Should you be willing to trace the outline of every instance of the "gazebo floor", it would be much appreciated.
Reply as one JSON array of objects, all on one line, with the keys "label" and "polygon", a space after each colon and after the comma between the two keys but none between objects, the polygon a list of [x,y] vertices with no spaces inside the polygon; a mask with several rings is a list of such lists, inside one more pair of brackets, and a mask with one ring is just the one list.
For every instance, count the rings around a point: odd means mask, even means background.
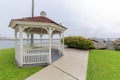
[{"label": "gazebo floor", "polygon": [[52,64],[54,62],[63,56],[63,54],[59,54],[59,51],[55,49],[52,49],[52,54],[51,59],[52,57]]}]

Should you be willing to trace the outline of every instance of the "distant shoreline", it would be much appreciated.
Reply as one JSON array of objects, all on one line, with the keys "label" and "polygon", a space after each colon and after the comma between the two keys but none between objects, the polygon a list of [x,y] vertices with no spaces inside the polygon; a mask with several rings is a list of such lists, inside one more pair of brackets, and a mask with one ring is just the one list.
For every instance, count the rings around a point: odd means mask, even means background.
[{"label": "distant shoreline", "polygon": [[15,47],[10,47],[12,48],[0,48],[0,50],[12,49],[15,49]]},{"label": "distant shoreline", "polygon": [[0,41],[14,41],[14,39],[0,39]]},{"label": "distant shoreline", "polygon": [[[0,39],[0,41],[14,41],[16,39]],[[41,40],[39,39],[33,39],[36,40]],[[47,39],[41,39],[44,40],[49,40]],[[55,40],[60,40],[58,39],[52,39]],[[28,39],[24,39],[22,40],[26,40]],[[30,39],[29,38],[29,40],[30,40]]]}]

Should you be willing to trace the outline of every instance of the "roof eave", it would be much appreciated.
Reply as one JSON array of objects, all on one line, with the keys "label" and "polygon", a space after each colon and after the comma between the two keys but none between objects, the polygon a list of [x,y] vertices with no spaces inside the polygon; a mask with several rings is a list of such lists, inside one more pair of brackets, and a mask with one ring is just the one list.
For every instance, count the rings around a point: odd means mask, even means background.
[{"label": "roof eave", "polygon": [[[9,27],[10,27],[14,28],[16,24],[20,23],[21,24],[23,22],[31,22],[33,21],[27,21],[15,20],[14,19],[10,21]],[[53,24],[64,29],[65,30],[67,30],[67,28],[63,26],[52,23],[46,23],[49,24]],[[44,23],[46,22],[42,22],[40,23]],[[14,21],[15,21],[15,22],[14,23]],[[35,22],[33,22],[33,23],[34,23]]]},{"label": "roof eave", "polygon": [[15,21],[11,19],[10,23],[9,23],[8,27],[14,28],[16,24],[17,23],[12,22]]}]

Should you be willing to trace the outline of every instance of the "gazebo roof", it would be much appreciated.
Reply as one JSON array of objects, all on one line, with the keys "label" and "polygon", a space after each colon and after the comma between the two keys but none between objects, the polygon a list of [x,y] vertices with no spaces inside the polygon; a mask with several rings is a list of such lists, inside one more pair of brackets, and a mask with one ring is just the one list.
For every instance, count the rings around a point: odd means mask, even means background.
[{"label": "gazebo roof", "polygon": [[[11,21],[9,25],[11,27],[14,29],[20,27],[20,26],[24,27],[28,27],[23,31],[28,32],[29,31],[30,33],[30,31],[35,33],[39,33],[41,30],[42,29],[46,27],[47,28],[51,27],[54,28],[55,28],[54,34],[55,33],[59,33],[59,31],[65,31],[67,28],[60,24],[59,24],[56,22],[46,17],[46,13],[45,12],[41,12],[41,15],[40,16],[28,17],[15,19],[11,19]],[[44,29],[43,32],[44,33],[46,34],[47,33]]]},{"label": "gazebo roof", "polygon": [[38,22],[42,22],[49,23],[53,23],[57,25],[61,25],[52,20],[44,16],[36,16],[34,17],[28,17],[15,19],[11,19],[14,21],[25,21]]}]

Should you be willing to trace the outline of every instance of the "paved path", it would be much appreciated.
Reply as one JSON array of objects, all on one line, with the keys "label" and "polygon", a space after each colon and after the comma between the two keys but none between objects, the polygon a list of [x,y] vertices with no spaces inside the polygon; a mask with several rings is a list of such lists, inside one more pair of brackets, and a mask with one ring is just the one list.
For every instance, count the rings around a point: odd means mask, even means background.
[{"label": "paved path", "polygon": [[86,80],[87,69],[88,57],[88,51],[85,51],[77,49],[65,48],[65,56],[64,56],[58,60],[54,62],[54,63],[40,71],[34,74],[25,80]]}]

